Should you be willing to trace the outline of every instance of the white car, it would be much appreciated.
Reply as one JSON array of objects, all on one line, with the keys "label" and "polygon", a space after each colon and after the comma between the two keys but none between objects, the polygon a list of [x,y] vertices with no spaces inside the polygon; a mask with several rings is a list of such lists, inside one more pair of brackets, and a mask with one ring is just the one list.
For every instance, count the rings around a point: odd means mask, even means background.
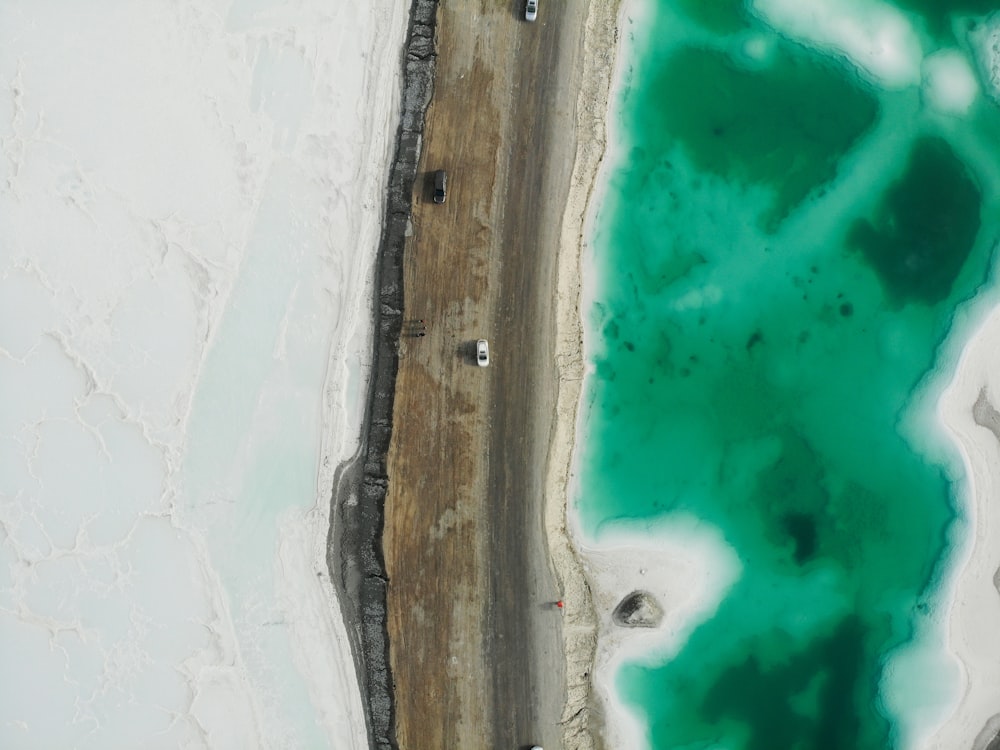
[{"label": "white car", "polygon": [[487,367],[489,364],[489,349],[487,340],[481,339],[476,342],[476,358],[477,364],[481,367]]},{"label": "white car", "polygon": [[526,0],[525,11],[525,20],[534,22],[537,17],[538,0]]},{"label": "white car", "polygon": [[447,188],[447,174],[445,170],[436,170],[434,177],[434,186],[433,201],[437,204],[442,204],[446,202]]}]

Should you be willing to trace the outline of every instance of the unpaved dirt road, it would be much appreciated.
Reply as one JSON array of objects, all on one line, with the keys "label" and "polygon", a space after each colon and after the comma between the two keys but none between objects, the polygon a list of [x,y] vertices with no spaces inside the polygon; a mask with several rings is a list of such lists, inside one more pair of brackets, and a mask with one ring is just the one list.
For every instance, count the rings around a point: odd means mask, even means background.
[{"label": "unpaved dirt road", "polygon": [[[557,590],[551,571],[542,524],[542,488],[554,407],[553,320],[558,233],[573,160],[578,58],[587,8],[586,0],[544,0],[536,24],[523,21],[523,0],[442,0],[438,12],[438,66],[414,197],[412,232],[404,256],[404,324],[395,399],[383,546],[388,574],[389,639],[396,705],[396,735],[400,748],[521,748],[533,743],[557,747],[565,689]],[[431,201],[433,171],[449,171],[448,197],[442,206]],[[488,338],[493,362],[487,369],[475,366],[474,341]]]}]

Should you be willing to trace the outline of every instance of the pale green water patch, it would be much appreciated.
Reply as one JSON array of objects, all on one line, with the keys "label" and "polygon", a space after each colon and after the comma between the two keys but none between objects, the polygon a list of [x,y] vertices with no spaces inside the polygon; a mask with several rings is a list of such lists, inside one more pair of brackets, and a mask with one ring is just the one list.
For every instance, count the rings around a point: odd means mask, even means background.
[{"label": "pale green water patch", "polygon": [[706,2],[702,0],[678,0],[677,5],[679,11],[693,21],[715,32],[726,33],[737,31],[745,27],[747,23],[747,16],[744,2],[740,0],[716,0],[712,2]]}]

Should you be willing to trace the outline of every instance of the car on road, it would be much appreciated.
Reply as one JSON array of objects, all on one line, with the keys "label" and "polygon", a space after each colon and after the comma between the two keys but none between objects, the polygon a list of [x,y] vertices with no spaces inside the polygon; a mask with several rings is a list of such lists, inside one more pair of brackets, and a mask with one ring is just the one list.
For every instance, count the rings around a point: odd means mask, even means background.
[{"label": "car on road", "polygon": [[487,367],[489,364],[489,349],[487,340],[481,339],[476,342],[476,360],[479,367]]},{"label": "car on road", "polygon": [[442,204],[446,201],[447,187],[447,174],[445,170],[436,170],[434,178],[434,188],[433,201],[438,204]]},{"label": "car on road", "polygon": [[525,11],[525,20],[534,22],[537,18],[538,0],[526,0]]}]

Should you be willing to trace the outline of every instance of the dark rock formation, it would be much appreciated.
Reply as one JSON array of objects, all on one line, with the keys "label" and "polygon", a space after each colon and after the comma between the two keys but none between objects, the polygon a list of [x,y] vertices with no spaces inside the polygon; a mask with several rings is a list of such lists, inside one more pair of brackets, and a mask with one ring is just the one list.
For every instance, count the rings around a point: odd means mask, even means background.
[{"label": "dark rock formation", "polygon": [[664,615],[663,609],[651,593],[643,591],[634,591],[623,598],[614,611],[613,620],[618,626],[637,628],[655,628],[661,623]]}]

